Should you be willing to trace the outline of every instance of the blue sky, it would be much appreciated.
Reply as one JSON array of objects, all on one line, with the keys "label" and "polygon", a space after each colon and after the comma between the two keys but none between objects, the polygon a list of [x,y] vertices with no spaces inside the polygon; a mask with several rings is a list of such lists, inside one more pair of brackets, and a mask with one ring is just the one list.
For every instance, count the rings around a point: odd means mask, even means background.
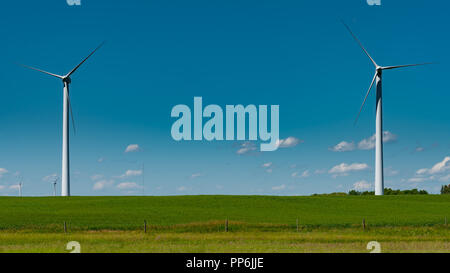
[{"label": "blue sky", "polygon": [[[384,124],[390,140],[385,146],[385,187],[405,189],[417,187],[437,193],[441,185],[449,182],[450,148],[448,71],[450,39],[447,34],[450,21],[447,12],[450,6],[446,1],[381,1],[382,6],[368,6],[365,0],[339,1],[99,1],[82,0],[82,6],[68,6],[64,0],[47,1],[6,1],[0,11],[0,91],[0,195],[17,195],[17,174],[24,178],[24,195],[51,195],[52,187],[48,176],[61,173],[62,84],[54,78],[20,67],[15,63],[24,63],[56,73],[66,73],[103,40],[108,42],[72,76],[71,95],[78,133],[71,133],[71,190],[73,195],[102,195],[249,194],[298,195],[373,188],[374,156],[370,138],[374,133],[374,91],[370,96],[357,125],[352,125],[374,72],[370,62],[339,21],[346,21],[380,65],[393,65],[422,62],[438,62],[434,65],[386,72],[383,76]],[[259,152],[251,145],[236,141],[205,141],[175,142],[169,133],[174,119],[170,117],[171,108],[179,103],[193,106],[193,96],[203,96],[203,104],[280,105],[280,138],[294,140],[274,152]],[[138,144],[137,151],[124,152],[129,144]],[[333,151],[333,147],[343,141],[342,149],[351,151]]]}]

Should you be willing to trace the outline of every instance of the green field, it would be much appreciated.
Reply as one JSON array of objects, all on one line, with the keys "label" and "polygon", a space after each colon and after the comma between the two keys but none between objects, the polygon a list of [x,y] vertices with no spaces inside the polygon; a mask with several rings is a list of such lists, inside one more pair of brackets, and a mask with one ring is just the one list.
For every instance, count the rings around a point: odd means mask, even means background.
[{"label": "green field", "polygon": [[[0,197],[0,252],[65,252],[65,243],[71,240],[79,241],[82,245],[83,252],[367,252],[365,245],[372,240],[379,241],[386,252],[450,252],[450,233],[444,218],[450,218],[450,195],[399,196],[314,196],[304,197],[246,196],[177,196],[149,197],[5,197]],[[147,220],[147,233],[143,232],[143,221]],[[227,218],[229,232],[224,233]],[[366,223],[366,229],[361,228],[363,218]],[[63,232],[66,221],[67,233]],[[299,222],[299,232],[296,224],[297,218]]]}]

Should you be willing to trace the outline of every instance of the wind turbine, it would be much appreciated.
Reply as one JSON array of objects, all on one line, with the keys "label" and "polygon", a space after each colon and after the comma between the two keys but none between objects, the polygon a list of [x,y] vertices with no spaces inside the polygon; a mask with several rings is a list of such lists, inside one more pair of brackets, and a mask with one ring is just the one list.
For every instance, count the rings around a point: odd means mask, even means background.
[{"label": "wind turbine", "polygon": [[72,120],[72,124],[75,133],[75,128],[74,119],[70,102],[69,91],[69,86],[71,82],[70,76],[91,56],[104,44],[102,43],[96,48],[84,59],[68,73],[65,75],[60,75],[48,72],[43,70],[28,66],[22,65],[27,68],[35,70],[57,78],[61,79],[63,83],[63,130],[62,137],[63,135],[62,146],[62,189],[61,196],[70,196],[70,176],[69,172],[70,168],[69,159],[69,125],[68,127],[69,119],[69,109]]},{"label": "wind turbine", "polygon": [[19,196],[22,197],[22,190],[23,182],[23,178],[22,176],[18,176],[19,181],[18,185],[19,189]]},{"label": "wind turbine", "polygon": [[370,55],[359,40],[353,33],[347,24],[343,23],[352,36],[356,41],[373,64],[375,68],[375,73],[369,88],[366,94],[358,114],[355,120],[355,125],[357,121],[365,103],[368,96],[376,79],[376,122],[375,161],[375,195],[383,195],[384,193],[383,161],[383,142],[382,137],[383,133],[382,118],[382,71],[387,70],[416,66],[425,65],[431,63],[412,64],[392,66],[379,66]]},{"label": "wind turbine", "polygon": [[52,181],[53,187],[53,195],[56,196],[56,188],[58,177],[55,177],[53,183]]}]

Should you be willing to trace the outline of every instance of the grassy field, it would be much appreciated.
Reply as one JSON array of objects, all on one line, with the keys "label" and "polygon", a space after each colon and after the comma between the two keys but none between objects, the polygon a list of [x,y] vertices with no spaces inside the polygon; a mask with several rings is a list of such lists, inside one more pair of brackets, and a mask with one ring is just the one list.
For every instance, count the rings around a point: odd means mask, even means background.
[{"label": "grassy field", "polygon": [[[0,252],[66,252],[64,244],[74,239],[82,244],[82,252],[366,252],[367,243],[374,240],[380,242],[383,252],[450,252],[450,230],[444,223],[445,217],[450,218],[450,196],[435,195],[421,196],[321,196],[299,197],[249,196],[183,196],[161,197],[72,197],[68,198],[54,197],[0,197]],[[225,233],[225,221],[229,218],[229,232]],[[143,232],[144,219],[148,224],[148,233]],[[360,226],[364,217],[367,225],[365,230]],[[297,217],[299,221],[299,232],[295,231]],[[67,234],[63,228],[63,222],[67,222]]]},{"label": "grassy field", "polygon": [[355,252],[369,252],[366,247],[369,241],[379,241],[382,253],[393,252],[450,252],[450,232],[448,228],[438,227],[406,227],[384,227],[364,231],[354,228],[338,228],[305,230],[298,232],[262,232],[258,231],[248,232],[210,232],[206,233],[190,232],[150,232],[146,233],[135,231],[86,231],[66,233],[4,232],[0,232],[0,252],[37,252],[56,253],[67,252],[66,245],[69,241],[76,241],[80,243],[82,252],[132,253],[141,252],[159,252],[209,253],[256,252],[278,252],[287,253],[326,252],[330,253]]}]

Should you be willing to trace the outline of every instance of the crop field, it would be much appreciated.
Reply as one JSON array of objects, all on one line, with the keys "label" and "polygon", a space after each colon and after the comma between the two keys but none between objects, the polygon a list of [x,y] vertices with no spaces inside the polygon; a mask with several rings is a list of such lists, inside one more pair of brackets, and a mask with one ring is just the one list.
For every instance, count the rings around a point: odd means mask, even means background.
[{"label": "crop field", "polygon": [[[446,224],[446,219],[450,218],[450,195],[386,196],[310,196],[288,197],[266,196],[204,196],[89,197],[0,197],[0,252],[67,252],[65,245],[70,241],[79,241],[83,252],[368,252],[366,246],[369,241],[379,241],[383,252],[450,252],[450,230]],[[144,220],[147,230],[144,234]]]}]

